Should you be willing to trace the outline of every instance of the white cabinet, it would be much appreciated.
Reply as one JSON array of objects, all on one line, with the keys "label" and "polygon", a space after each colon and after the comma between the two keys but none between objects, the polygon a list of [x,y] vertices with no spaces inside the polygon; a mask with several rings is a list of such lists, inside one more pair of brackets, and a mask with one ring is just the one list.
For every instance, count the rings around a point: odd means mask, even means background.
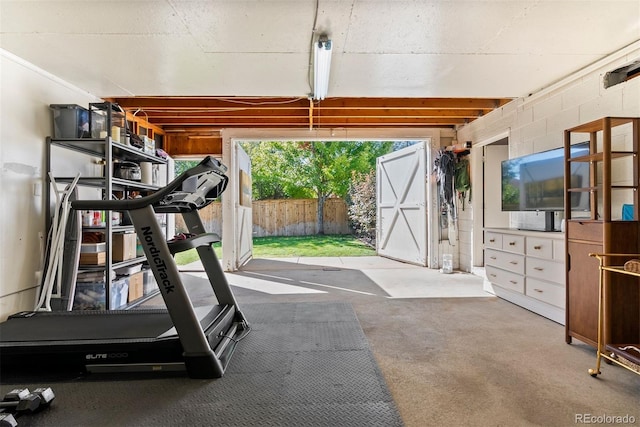
[{"label": "white cabinet", "polygon": [[500,269],[491,265],[487,264],[485,268],[487,277],[492,283],[501,287],[507,289],[523,294],[525,291],[525,283],[523,274],[518,274]]},{"label": "white cabinet", "polygon": [[534,232],[506,229],[485,229],[485,269],[487,280],[492,283],[495,295],[564,325],[565,319],[565,294],[564,235],[557,233]]},{"label": "white cabinet", "polygon": [[516,273],[522,275],[525,273],[525,259],[524,255],[490,249],[485,250],[485,258],[487,263],[498,268]]}]

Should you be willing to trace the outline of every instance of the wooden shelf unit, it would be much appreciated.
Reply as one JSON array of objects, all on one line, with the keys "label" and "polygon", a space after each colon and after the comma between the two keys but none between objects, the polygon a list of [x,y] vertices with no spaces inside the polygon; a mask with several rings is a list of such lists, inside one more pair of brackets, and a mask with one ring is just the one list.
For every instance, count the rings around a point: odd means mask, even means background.
[{"label": "wooden shelf unit", "polygon": [[[639,174],[640,118],[618,117],[605,117],[564,131],[565,167],[566,275],[566,342],[570,343],[575,338],[594,347],[598,347],[599,279],[599,262],[589,254],[596,253],[640,253],[639,187]],[[604,301],[603,316],[600,326],[604,342],[640,342],[640,288],[637,277],[616,274],[606,268],[620,263],[620,257],[605,257],[602,284],[607,297]],[[571,165],[576,162],[589,163],[589,182],[579,187],[571,185]],[[571,195],[585,192],[589,194],[589,212],[571,212]],[[617,212],[621,212],[623,198],[614,193],[619,190],[631,193],[623,203],[633,205],[633,217],[628,220],[619,219]],[[589,141],[590,155],[571,158],[571,143],[583,142],[587,137]],[[612,182],[612,161],[624,163],[616,165],[616,174],[624,173],[629,182]],[[631,146],[628,150],[612,150],[612,135],[616,140],[616,145]]]}]

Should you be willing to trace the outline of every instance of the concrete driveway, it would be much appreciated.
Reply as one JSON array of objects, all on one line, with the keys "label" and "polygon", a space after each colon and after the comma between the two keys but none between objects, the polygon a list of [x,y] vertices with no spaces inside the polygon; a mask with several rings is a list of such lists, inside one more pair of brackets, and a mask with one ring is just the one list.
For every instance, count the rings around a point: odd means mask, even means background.
[{"label": "concrete driveway", "polygon": [[[431,269],[376,256],[363,257],[305,257],[283,258],[253,258],[238,271],[226,274],[231,285],[235,287],[234,291],[240,296],[257,293],[264,297],[269,296],[305,296],[312,299],[322,296],[321,298],[354,295],[388,298],[449,298],[472,297],[492,297],[493,295],[484,291],[482,278],[472,274],[460,272],[445,275],[438,270]],[[207,277],[202,273],[196,271],[202,268],[199,261],[180,268],[191,272],[187,273],[197,277]]]}]

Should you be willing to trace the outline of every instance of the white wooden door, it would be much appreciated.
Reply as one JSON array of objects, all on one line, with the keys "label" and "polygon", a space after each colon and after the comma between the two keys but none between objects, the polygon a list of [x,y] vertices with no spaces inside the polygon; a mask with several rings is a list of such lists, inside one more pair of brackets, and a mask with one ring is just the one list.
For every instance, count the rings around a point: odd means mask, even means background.
[{"label": "white wooden door", "polygon": [[422,141],[404,149],[388,154],[377,159],[376,175],[377,197],[376,245],[378,255],[427,267],[428,259],[427,249],[428,245],[427,238],[428,223],[427,212],[427,160],[426,143]]},{"label": "white wooden door", "polygon": [[250,158],[240,145],[236,143],[236,156],[238,168],[237,177],[238,193],[238,199],[236,205],[236,216],[237,220],[236,235],[236,267],[241,266],[251,258],[252,254],[252,230],[253,226],[252,215],[252,200],[251,193],[252,189],[251,172],[251,163]]}]

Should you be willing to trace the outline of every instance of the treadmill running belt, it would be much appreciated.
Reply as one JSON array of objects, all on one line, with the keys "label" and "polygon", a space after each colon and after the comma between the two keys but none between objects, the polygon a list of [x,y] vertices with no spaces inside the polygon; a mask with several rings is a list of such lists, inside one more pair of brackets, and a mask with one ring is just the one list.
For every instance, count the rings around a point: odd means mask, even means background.
[{"label": "treadmill running belt", "polygon": [[[0,324],[0,348],[16,343],[58,341],[69,341],[123,339],[154,339],[171,330],[175,333],[172,321],[167,310],[123,310],[115,311],[38,312],[29,317],[10,318],[5,322]],[[223,310],[225,306],[216,305],[204,307],[197,307],[196,312],[204,329],[207,328],[212,318],[216,318]]]},{"label": "treadmill running belt", "polygon": [[174,326],[167,311],[159,310],[138,310],[136,311],[116,311],[108,312],[108,315],[92,315],[79,316],[74,312],[56,313],[40,312],[30,317],[9,319],[6,323],[0,325],[0,336],[2,344],[10,342],[45,341],[56,341],[94,339],[111,339],[154,338]]}]

